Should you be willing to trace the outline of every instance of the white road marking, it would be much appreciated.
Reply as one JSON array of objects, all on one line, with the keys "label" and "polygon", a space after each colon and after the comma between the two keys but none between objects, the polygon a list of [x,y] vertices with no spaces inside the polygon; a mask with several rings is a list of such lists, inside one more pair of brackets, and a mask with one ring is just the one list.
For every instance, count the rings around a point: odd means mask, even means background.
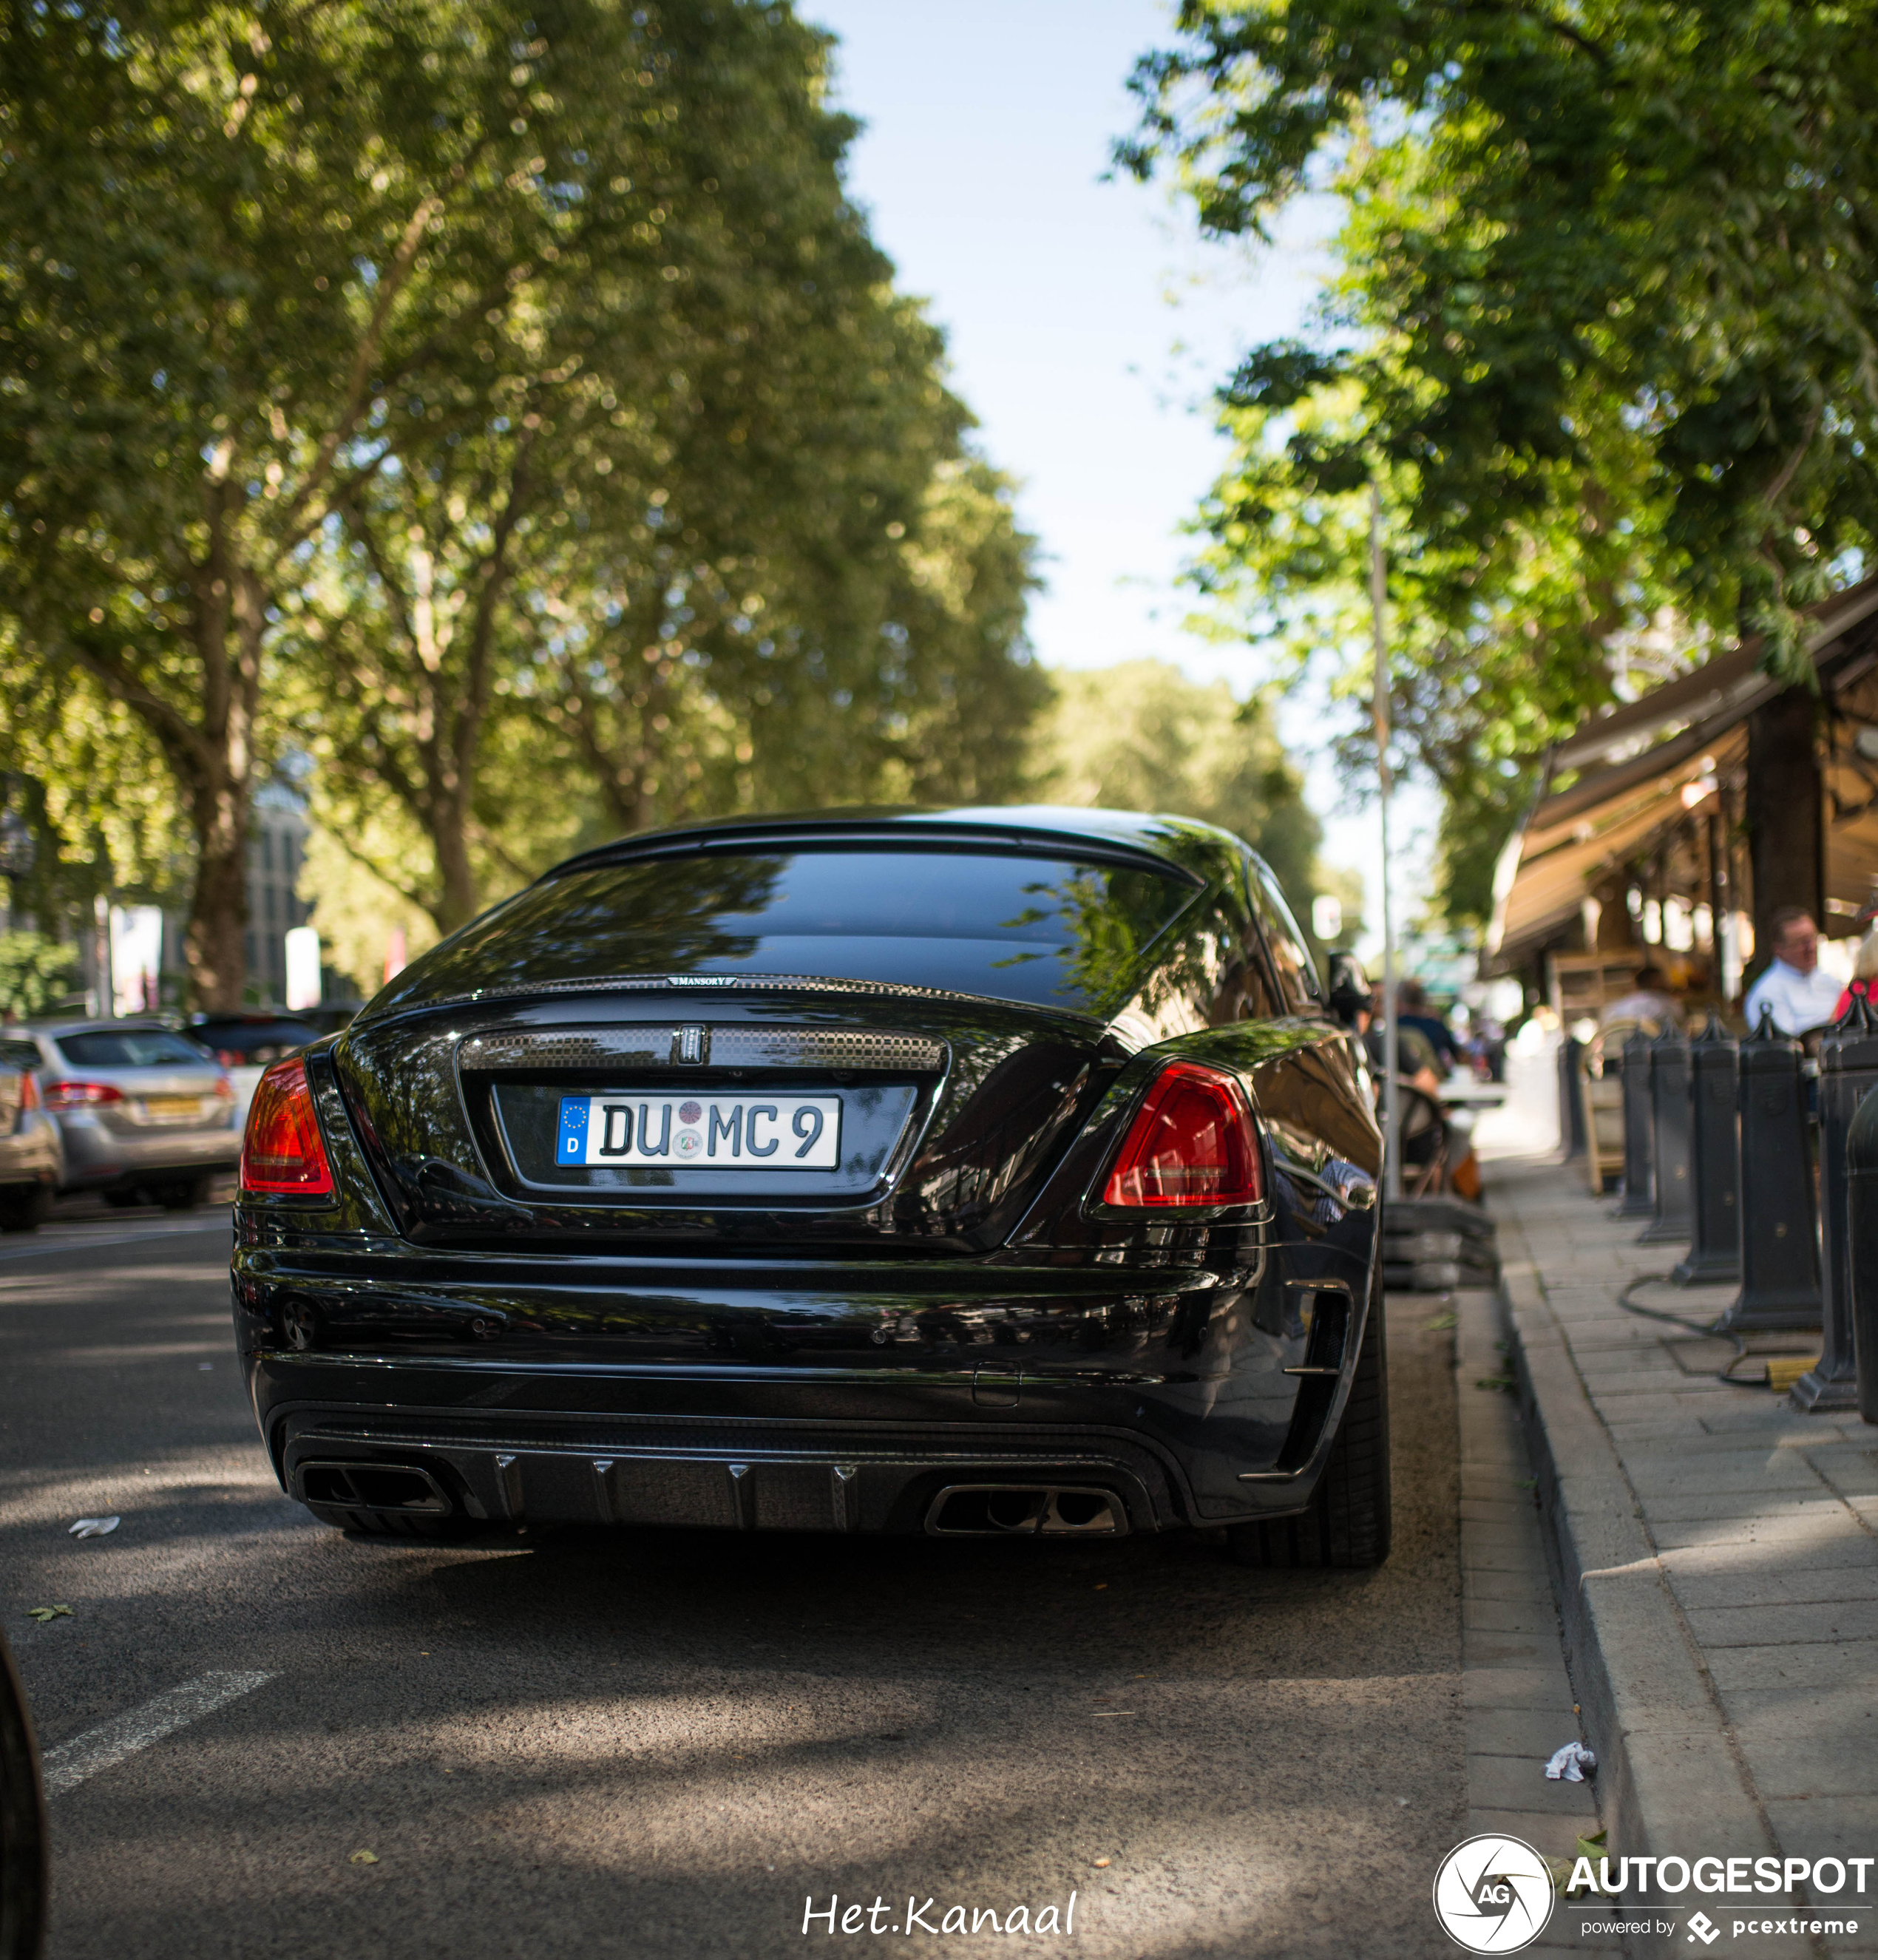
[{"label": "white road marking", "polygon": [[269,1672],[211,1672],[159,1695],[141,1707],[108,1721],[46,1753],[42,1763],[43,1785],[48,1798],[60,1795],[232,1700],[259,1688],[274,1677]]}]

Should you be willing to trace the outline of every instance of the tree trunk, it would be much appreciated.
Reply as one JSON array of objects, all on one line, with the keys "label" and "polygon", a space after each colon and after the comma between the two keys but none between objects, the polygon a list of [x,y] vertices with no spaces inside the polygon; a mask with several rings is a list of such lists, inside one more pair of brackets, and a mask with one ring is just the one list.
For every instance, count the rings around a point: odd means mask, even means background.
[{"label": "tree trunk", "polygon": [[1752,972],[1757,975],[1772,955],[1771,916],[1781,907],[1804,906],[1824,932],[1823,797],[1816,739],[1816,698],[1809,689],[1795,686],[1749,716],[1746,816],[1749,843],[1755,956]]},{"label": "tree trunk", "polygon": [[194,786],[190,796],[192,822],[198,844],[197,872],[186,940],[193,1000],[198,1007],[212,1012],[238,1010],[242,1006],[246,976],[245,934],[247,921],[247,844],[250,808],[249,785],[218,771],[217,780]]},{"label": "tree trunk", "polygon": [[476,880],[469,853],[466,800],[459,795],[450,794],[439,799],[434,807],[436,814],[430,827],[439,879],[440,901],[431,910],[440,932],[447,936],[470,921],[479,910]]}]

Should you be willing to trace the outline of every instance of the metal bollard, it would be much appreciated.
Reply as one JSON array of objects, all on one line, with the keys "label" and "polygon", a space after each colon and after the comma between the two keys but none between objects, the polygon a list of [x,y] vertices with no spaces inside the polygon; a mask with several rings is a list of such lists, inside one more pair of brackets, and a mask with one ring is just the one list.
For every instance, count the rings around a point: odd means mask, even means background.
[{"label": "metal bollard", "polygon": [[1638,1235],[1638,1243],[1689,1242],[1693,1235],[1690,1150],[1689,1044],[1673,1023],[1666,1026],[1649,1048],[1651,1152],[1655,1207],[1654,1222]]},{"label": "metal bollard", "polygon": [[1858,1363],[1858,1412],[1870,1423],[1878,1423],[1878,1090],[1873,1090],[1861,1103],[1845,1138],[1845,1163],[1850,1213],[1846,1238],[1853,1255],[1853,1353]]},{"label": "metal bollard", "polygon": [[1865,1422],[1878,1424],[1878,1091],[1873,1091],[1861,1101],[1848,1132],[1848,1238],[1852,1328],[1857,1368],[1857,1399],[1860,1414]]},{"label": "metal bollard", "polygon": [[1671,1274],[1679,1285],[1738,1283],[1740,1278],[1737,1087],[1739,1047],[1712,1013],[1705,1027],[1689,1044],[1690,1149],[1694,1231],[1691,1249]]},{"label": "metal bollard", "polygon": [[1619,1219],[1649,1217],[1655,1211],[1651,1188],[1651,1151],[1649,1058],[1652,1039],[1639,1029],[1624,1043],[1620,1059],[1625,1147],[1622,1201],[1615,1214]]},{"label": "metal bollard", "polygon": [[1820,1042],[1819,1079],[1819,1190],[1823,1340],[1821,1360],[1790,1391],[1792,1405],[1803,1410],[1851,1407],[1857,1402],[1852,1299],[1848,1141],[1851,1128],[1862,1100],[1878,1083],[1878,1024],[1863,998],[1855,996],[1845,1017]]},{"label": "metal bollard", "polygon": [[1580,1088],[1580,1064],[1585,1051],[1584,1044],[1567,1032],[1561,1043],[1558,1052],[1561,1139],[1567,1162],[1584,1157],[1588,1148],[1584,1099]]},{"label": "metal bollard", "polygon": [[1800,1043],[1777,1034],[1769,1012],[1764,1012],[1759,1026],[1739,1047],[1740,1199],[1743,1284],[1741,1292],[1717,1323],[1717,1331],[1731,1332],[1808,1328],[1820,1325],[1821,1303],[1808,1121]]}]

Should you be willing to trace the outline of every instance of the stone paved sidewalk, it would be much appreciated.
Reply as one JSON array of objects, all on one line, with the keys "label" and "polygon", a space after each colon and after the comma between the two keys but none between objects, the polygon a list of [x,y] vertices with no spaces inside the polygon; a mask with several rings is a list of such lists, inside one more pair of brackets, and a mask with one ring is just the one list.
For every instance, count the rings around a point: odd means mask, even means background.
[{"label": "stone paved sidewalk", "polygon": [[[1679,1249],[1636,1243],[1637,1223],[1614,1219],[1615,1201],[1591,1198],[1578,1166],[1514,1160],[1490,1166],[1489,1192],[1516,1322],[1565,1358],[1535,1390],[1537,1416],[1551,1424],[1559,1488],[1568,1493],[1576,1461],[1603,1455],[1599,1427],[1622,1466],[1606,1538],[1641,1551],[1619,1568],[1582,1573],[1581,1583],[1646,1579],[1647,1591],[1606,1592],[1597,1637],[1631,1651],[1608,1653],[1619,1721],[1635,1724],[1639,1761],[1654,1745],[1659,1773],[1673,1742],[1692,1767],[1684,1776],[1640,1774],[1636,1785],[1651,1825],[1653,1846],[1694,1857],[1714,1849],[1771,1850],[1787,1858],[1878,1857],[1878,1432],[1850,1414],[1802,1415],[1765,1389],[1727,1386],[1716,1378],[1733,1345],[1625,1312],[1617,1295],[1638,1276],[1666,1272]],[[1860,1917],[1857,1936],[1797,1946],[1794,1952],[1878,1952],[1878,1871],[1831,1897],[1798,1885],[1794,1906]],[[1705,1323],[1728,1304],[1730,1290],[1642,1288],[1640,1303]],[[1673,1680],[1673,1660],[1696,1683],[1692,1704],[1664,1713],[1662,1733],[1652,1738],[1651,1682]],[[1749,1828],[1725,1847],[1701,1841],[1705,1819],[1730,1812]],[[1684,1894],[1684,1914],[1706,1903],[1718,1919],[1725,1908]],[[1686,1653],[1648,1653],[1681,1641]]]}]

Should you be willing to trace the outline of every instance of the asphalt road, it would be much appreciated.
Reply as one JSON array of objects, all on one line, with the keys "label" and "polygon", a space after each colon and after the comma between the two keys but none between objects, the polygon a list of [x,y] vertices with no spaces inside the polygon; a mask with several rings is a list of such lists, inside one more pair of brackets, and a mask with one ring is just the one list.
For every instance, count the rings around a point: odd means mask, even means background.
[{"label": "asphalt road", "polygon": [[[1397,1550],[1377,1573],[1265,1573],[1235,1568],[1206,1541],[1137,1538],[1107,1547],[619,1533],[513,1536],[447,1550],[351,1540],[317,1525],[279,1494],[260,1452],[231,1350],[222,1214],[211,1222],[115,1213],[0,1243],[0,1618],[14,1644],[48,1759],[71,1783],[51,1800],[56,1868],[51,1960],[248,1956],[770,1955],[822,1947],[1126,1956],[1425,1954],[1448,1950],[1428,1911],[1428,1887],[1464,1810],[1452,1340],[1425,1299],[1390,1303]],[[1073,1934],[944,1932],[948,1908],[1060,1927],[1074,1894]],[[847,1936],[820,1918],[831,1898],[878,1911]],[[72,1520],[115,1512],[123,1522],[108,1538],[72,1541]],[[909,1893],[936,1936],[902,1932]]]}]

